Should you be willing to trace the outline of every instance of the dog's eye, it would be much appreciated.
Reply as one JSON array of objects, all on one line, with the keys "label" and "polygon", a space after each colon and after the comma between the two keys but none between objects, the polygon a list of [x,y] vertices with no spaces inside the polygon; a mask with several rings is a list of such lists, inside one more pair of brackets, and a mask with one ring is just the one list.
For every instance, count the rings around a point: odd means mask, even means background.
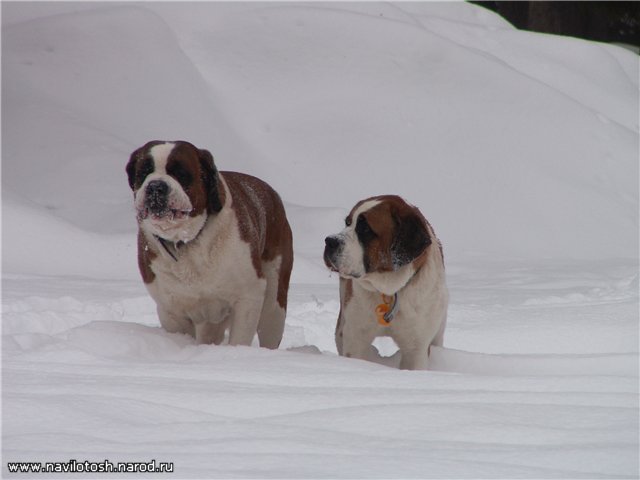
[{"label": "dog's eye", "polygon": [[182,166],[180,163],[176,163],[167,169],[167,173],[172,176],[184,187],[186,187],[190,185],[193,179],[193,178],[190,172],[184,168]]},{"label": "dog's eye", "polygon": [[345,218],[345,223],[346,227],[347,227],[351,226],[352,222],[352,220],[350,216],[349,216]]},{"label": "dog's eye", "polygon": [[146,158],[141,165],[138,171],[137,177],[139,184],[143,183],[145,178],[154,171],[154,164],[152,158]]},{"label": "dog's eye", "polygon": [[357,235],[362,241],[366,241],[376,237],[376,235],[364,217],[360,216],[357,221],[355,230]]}]

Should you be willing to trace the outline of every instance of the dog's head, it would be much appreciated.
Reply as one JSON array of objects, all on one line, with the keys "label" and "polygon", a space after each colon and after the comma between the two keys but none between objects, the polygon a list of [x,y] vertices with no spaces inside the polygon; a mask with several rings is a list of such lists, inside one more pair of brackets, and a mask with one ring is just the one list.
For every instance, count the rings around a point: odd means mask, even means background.
[{"label": "dog's head", "polygon": [[398,272],[421,256],[432,242],[427,222],[417,208],[408,204],[398,196],[388,195],[366,199],[356,204],[345,220],[345,227],[340,233],[327,237],[325,241],[324,260],[328,268],[339,273],[343,278],[362,279],[380,274]]},{"label": "dog's head", "polygon": [[221,195],[218,173],[211,154],[207,151],[199,149],[187,142],[181,141],[170,142],[160,141],[151,141],[133,152],[126,167],[129,184],[134,194],[134,201],[138,221],[142,228],[155,235],[172,242],[187,242],[195,238],[202,228],[208,216],[221,210],[224,199]]}]

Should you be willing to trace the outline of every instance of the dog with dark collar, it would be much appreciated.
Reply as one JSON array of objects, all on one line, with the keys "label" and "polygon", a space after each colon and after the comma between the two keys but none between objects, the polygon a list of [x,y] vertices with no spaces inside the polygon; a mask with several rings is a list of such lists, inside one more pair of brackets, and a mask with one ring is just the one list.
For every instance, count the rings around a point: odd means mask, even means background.
[{"label": "dog with dark collar", "polygon": [[151,296],[155,300],[160,323],[167,331],[191,334],[198,343],[221,344],[228,329],[230,345],[250,345],[256,332],[261,346],[274,349],[279,346],[284,330],[289,282],[293,261],[292,234],[280,196],[266,183],[252,176],[234,172],[219,172],[210,153],[184,141],[151,141],[132,153],[126,168],[129,184],[133,192],[138,224],[138,262],[141,276]]},{"label": "dog with dark collar", "polygon": [[373,361],[371,344],[376,337],[390,336],[398,346],[401,355],[400,369],[427,369],[430,345],[441,346],[445,329],[448,299],[442,246],[431,226],[418,209],[397,196],[387,195],[365,199],[356,204],[347,217],[342,231],[325,239],[324,259],[328,268],[340,274],[340,310],[335,333],[337,349],[340,355]]}]

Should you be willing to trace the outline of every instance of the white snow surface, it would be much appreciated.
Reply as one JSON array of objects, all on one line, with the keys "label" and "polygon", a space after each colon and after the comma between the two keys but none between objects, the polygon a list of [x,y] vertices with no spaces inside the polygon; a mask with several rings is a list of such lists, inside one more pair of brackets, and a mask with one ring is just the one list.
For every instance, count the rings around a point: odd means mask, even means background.
[{"label": "white snow surface", "polygon": [[[615,46],[516,30],[492,13],[467,3],[2,3],[2,473],[9,478],[29,478],[8,471],[8,462],[127,462],[174,462],[173,478],[638,478],[638,56]],[[189,336],[164,333],[137,271],[134,208],[124,169],[129,153],[150,139],[187,140],[211,151],[220,170],[238,170],[264,178],[281,193],[293,228],[296,254],[284,341],[277,352],[253,347],[197,346]],[[326,270],[322,261],[323,238],[342,229],[343,218],[357,200],[383,193],[400,194],[423,211],[443,242],[451,300],[444,347],[433,350],[429,372],[407,372],[388,367],[397,361],[392,341],[375,342],[385,359],[379,364],[338,357],[332,336],[339,308],[337,278]]]}]

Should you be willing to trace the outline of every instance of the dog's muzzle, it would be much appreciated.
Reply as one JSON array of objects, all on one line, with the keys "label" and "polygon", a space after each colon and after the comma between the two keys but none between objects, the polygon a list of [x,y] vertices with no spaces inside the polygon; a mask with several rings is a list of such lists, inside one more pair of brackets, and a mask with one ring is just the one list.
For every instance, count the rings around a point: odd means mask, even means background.
[{"label": "dog's muzzle", "polygon": [[168,213],[169,209],[169,193],[170,189],[168,184],[161,180],[150,181],[145,189],[145,198],[144,205],[147,210],[151,213],[158,216]]},{"label": "dog's muzzle", "polygon": [[324,260],[327,267],[333,271],[338,272],[338,268],[337,264],[338,258],[343,246],[343,241],[339,237],[335,236],[329,236],[325,238]]},{"label": "dog's muzzle", "polygon": [[171,185],[163,180],[157,179],[149,182],[144,189],[144,199],[141,206],[138,210],[138,216],[139,220],[145,220],[149,218],[156,222],[160,221],[162,222],[180,220],[184,219],[189,216],[192,210],[191,206],[184,199],[181,201],[176,198],[176,192],[172,190]]}]

